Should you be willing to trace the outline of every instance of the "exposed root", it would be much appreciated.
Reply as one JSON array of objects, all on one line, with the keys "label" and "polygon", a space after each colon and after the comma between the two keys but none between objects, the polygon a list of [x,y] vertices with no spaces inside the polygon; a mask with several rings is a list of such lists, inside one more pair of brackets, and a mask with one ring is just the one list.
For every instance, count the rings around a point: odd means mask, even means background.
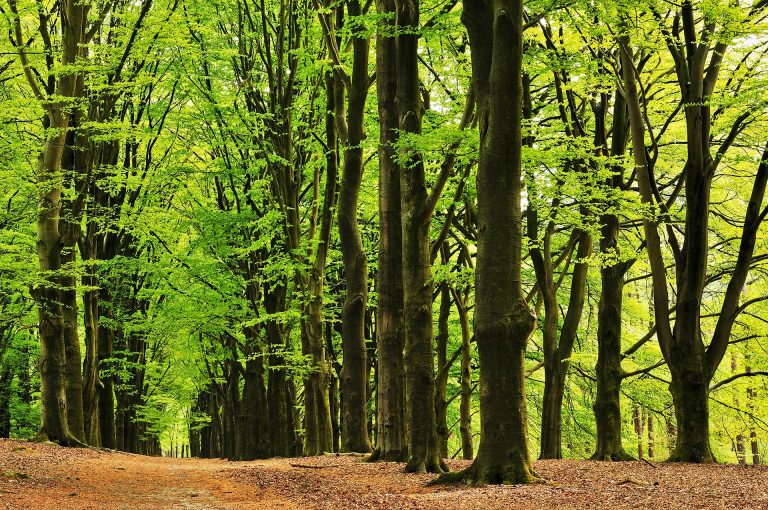
[{"label": "exposed root", "polygon": [[669,462],[697,463],[700,464],[713,464],[717,463],[708,445],[690,446],[678,446],[667,460]]},{"label": "exposed root", "polygon": [[485,468],[478,467],[477,461],[467,468],[460,471],[441,474],[434,480],[428,483],[428,486],[464,484],[476,486],[493,485],[502,485],[545,484],[549,483],[530,468],[526,467],[520,469]]},{"label": "exposed root", "polygon": [[605,461],[624,462],[638,460],[634,458],[634,457],[622,450],[622,451],[605,454],[600,455],[596,453],[589,460],[600,461]]},{"label": "exposed root", "polygon": [[88,448],[87,444],[79,440],[73,435],[69,433],[63,438],[51,438],[45,429],[41,428],[38,432],[35,437],[30,440],[31,442],[47,444],[46,443],[67,447]]},{"label": "exposed root", "polygon": [[376,462],[380,460],[381,460],[381,454],[382,452],[381,447],[378,447],[366,457],[362,460],[365,462]]},{"label": "exposed root", "polygon": [[405,467],[405,473],[426,473],[443,474],[447,472],[448,470],[447,466],[443,460],[432,455],[425,458],[414,456],[410,457]]}]

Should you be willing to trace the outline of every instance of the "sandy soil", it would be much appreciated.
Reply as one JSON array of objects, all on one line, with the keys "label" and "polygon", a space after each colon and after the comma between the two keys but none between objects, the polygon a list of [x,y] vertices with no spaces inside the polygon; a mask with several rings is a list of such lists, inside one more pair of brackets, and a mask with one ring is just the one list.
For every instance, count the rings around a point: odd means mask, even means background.
[{"label": "sandy soil", "polygon": [[[711,466],[575,461],[544,461],[535,463],[535,469],[550,482],[541,485],[494,487],[426,487],[432,476],[404,474],[400,464],[386,463],[364,464],[351,457],[335,456],[243,462],[231,462],[220,460],[155,458],[93,449],[69,449],[10,440],[0,440],[0,509],[51,509],[55,510],[86,509],[110,510],[179,509],[197,510],[228,509],[387,509],[461,510],[520,509],[768,509],[768,467]],[[452,462],[451,469],[458,469],[467,463]]]}]

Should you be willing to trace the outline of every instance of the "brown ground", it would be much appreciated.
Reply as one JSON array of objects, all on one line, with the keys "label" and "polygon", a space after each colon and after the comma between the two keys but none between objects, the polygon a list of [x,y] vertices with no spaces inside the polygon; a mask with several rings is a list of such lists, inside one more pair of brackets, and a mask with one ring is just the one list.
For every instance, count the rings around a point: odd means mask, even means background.
[{"label": "brown ground", "polygon": [[[404,474],[401,465],[389,463],[363,464],[350,457],[321,457],[244,462],[230,462],[218,460],[156,458],[91,449],[69,449],[10,440],[0,440],[0,509],[93,509],[104,510],[185,509],[189,510],[228,509],[376,509],[387,510],[410,509],[440,510],[531,509],[768,509],[768,467],[748,468],[735,466],[651,465],[639,462],[621,463],[578,461],[545,461],[536,463],[535,469],[551,482],[543,485],[472,488],[468,487],[425,487],[432,476]],[[459,468],[463,463],[456,462],[450,467]]]}]

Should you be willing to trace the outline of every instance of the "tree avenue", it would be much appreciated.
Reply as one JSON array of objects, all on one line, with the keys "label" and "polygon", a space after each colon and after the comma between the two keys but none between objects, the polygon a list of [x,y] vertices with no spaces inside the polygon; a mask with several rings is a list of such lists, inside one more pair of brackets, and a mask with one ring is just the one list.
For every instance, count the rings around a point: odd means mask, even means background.
[{"label": "tree avenue", "polygon": [[[0,159],[0,437],[32,438],[69,447],[95,446],[148,455],[188,452],[188,456],[245,460],[345,453],[369,462],[400,462],[404,471],[435,473],[435,483],[518,484],[542,482],[533,458],[761,464],[768,437],[768,335],[768,203],[768,1],[655,0],[563,3],[540,0],[137,0],[0,0]],[[449,473],[449,459],[472,461]]]}]

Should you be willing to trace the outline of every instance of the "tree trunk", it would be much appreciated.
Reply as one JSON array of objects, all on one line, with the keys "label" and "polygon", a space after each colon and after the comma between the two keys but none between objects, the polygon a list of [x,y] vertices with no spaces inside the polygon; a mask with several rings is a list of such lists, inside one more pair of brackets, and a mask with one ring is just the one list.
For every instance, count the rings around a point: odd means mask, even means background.
[{"label": "tree trunk", "polygon": [[[343,403],[342,418],[342,452],[371,452],[367,428],[367,355],[365,341],[365,313],[368,297],[368,268],[357,216],[358,200],[363,172],[363,150],[361,144],[364,139],[364,116],[368,85],[368,62],[369,42],[365,35],[356,32],[352,39],[353,53],[353,66],[348,94],[347,137],[338,206],[339,234],[343,258],[346,286],[346,296],[342,311],[342,350],[343,359],[341,381]],[[347,3],[349,16],[359,16],[361,7],[359,1],[353,0]]]},{"label": "tree trunk", "polygon": [[[283,353],[286,344],[281,325],[277,320],[271,319],[266,324],[269,347],[269,364],[267,394],[269,417],[269,426],[271,441],[271,454],[275,456],[288,457],[292,456],[293,442],[289,425],[286,371],[283,367],[285,360]],[[285,286],[265,289],[265,308],[268,314],[274,314],[285,310]]]},{"label": "tree trunk", "polygon": [[[83,412],[86,442],[93,446],[101,446],[101,436],[99,419],[100,413],[99,397],[101,384],[98,367],[99,359],[98,351],[99,331],[99,313],[97,281],[95,274],[95,270],[92,266],[87,269],[88,273],[83,276],[83,285],[90,289],[83,292],[86,355],[83,367]],[[92,261],[96,257],[87,257]]]},{"label": "tree trunk", "polygon": [[643,449],[644,423],[642,409],[638,404],[634,404],[633,409],[633,417],[635,433],[637,438],[637,451],[638,459],[642,460],[644,456]]},{"label": "tree trunk", "polygon": [[327,357],[331,368],[329,371],[330,379],[330,389],[329,393],[331,418],[332,440],[332,451],[337,453],[340,452],[340,440],[341,436],[340,417],[340,399],[339,376],[341,369],[340,365],[336,359],[336,354],[333,345],[333,328],[331,322],[325,322],[325,345]]},{"label": "tree trunk", "polygon": [[[709,425],[708,390],[709,380],[699,371],[695,369],[682,373],[678,373],[672,376],[672,382],[670,388],[675,408],[675,414],[677,426],[677,436],[674,450],[669,461],[706,463],[715,461],[709,443]],[[673,374],[677,369],[672,369]]]},{"label": "tree trunk", "polygon": [[477,179],[477,214],[478,246],[475,276],[476,286],[475,332],[480,362],[480,403],[481,437],[477,457],[471,466],[458,474],[444,475],[443,480],[462,479],[474,483],[527,483],[538,479],[532,468],[527,439],[527,420],[525,392],[524,355],[527,341],[535,327],[535,319],[524,298],[521,286],[522,219],[521,215],[522,139],[521,132],[522,108],[523,4],[516,0],[466,0],[462,18],[469,34],[480,137],[480,155]]},{"label": "tree trunk", "polygon": [[[555,338],[545,338],[545,363],[545,383],[542,414],[541,448],[540,459],[562,459],[562,410],[566,378],[582,312],[585,298],[588,267],[587,258],[591,255],[592,238],[585,230],[574,234],[578,237],[577,261],[573,270],[568,307],[559,335],[559,340]],[[550,285],[545,294],[550,297],[544,301],[551,303],[545,306],[545,330],[545,335],[557,335],[557,308],[556,289],[551,283],[552,267],[551,257],[547,255],[546,260],[550,268],[545,271],[549,275],[545,281],[539,280],[540,289]],[[543,262],[540,257],[536,259],[532,250],[532,259]],[[537,281],[539,274],[543,271],[537,270]],[[551,320],[553,314],[555,319]]]},{"label": "tree trunk", "polygon": [[655,455],[655,446],[654,423],[653,414],[649,412],[647,418],[648,445],[647,450],[649,459],[653,460]]},{"label": "tree trunk", "polygon": [[[76,288],[76,280],[74,276],[63,276],[63,287],[59,293],[62,304],[63,318],[63,333],[66,360],[65,369],[65,387],[67,402],[67,415],[70,431],[80,442],[85,442],[83,395],[82,361],[78,331],[78,306]],[[62,254],[62,266],[71,266],[70,272],[74,270],[74,246],[68,245]]]},{"label": "tree trunk", "polygon": [[377,278],[377,328],[378,362],[377,451],[372,458],[388,461],[406,461],[407,455],[405,412],[403,302],[401,205],[399,167],[394,159],[399,123],[395,101],[397,86],[396,40],[385,31],[394,27],[395,0],[377,0],[377,13],[393,16],[383,20],[384,27],[377,37],[376,51],[378,108],[380,133],[378,150],[379,172],[379,222],[380,236]]},{"label": "tree trunk", "polygon": [[461,389],[460,412],[460,427],[462,450],[462,458],[466,460],[473,460],[474,454],[471,419],[472,390],[471,369],[471,337],[468,313],[466,307],[466,298],[459,304],[458,293],[456,301],[461,327],[462,340],[461,349]]},{"label": "tree trunk", "polygon": [[[70,392],[76,401],[82,402],[82,389],[77,387],[78,395],[73,394],[74,385],[69,386],[71,371],[67,359],[64,311],[59,289],[63,287],[61,279],[56,274],[62,267],[63,232],[61,232],[62,190],[63,181],[62,160],[70,116],[65,111],[68,98],[75,98],[79,77],[72,68],[85,47],[85,35],[89,5],[69,0],[64,0],[59,7],[60,61],[61,69],[56,72],[55,91],[42,90],[28,62],[21,20],[14,0],[9,4],[14,17],[14,38],[24,72],[32,90],[45,109],[44,127],[50,136],[46,141],[38,158],[37,173],[38,194],[37,229],[37,253],[43,283],[32,292],[38,305],[39,317],[41,392],[41,427],[36,439],[49,440],[64,445],[81,445],[83,440],[82,415],[77,420],[77,409],[70,410],[67,400]],[[68,422],[71,417],[76,430],[72,431]],[[77,358],[77,373],[80,373],[80,359]],[[53,98],[46,95],[53,91]]]},{"label": "tree trunk", "polygon": [[[419,151],[412,150],[400,170],[403,286],[405,339],[404,346],[407,424],[409,458],[406,468],[408,472],[420,471],[441,472],[445,469],[438,448],[435,421],[435,381],[433,351],[432,302],[432,282],[429,231],[431,217],[428,202],[423,159]],[[400,132],[416,135],[421,133],[423,109],[419,92],[418,51],[419,0],[396,0],[396,22],[399,29],[396,42],[398,83],[396,98]]]},{"label": "tree trunk", "polygon": [[[11,382],[14,374],[12,365],[8,364],[3,367],[0,373],[0,438],[6,438],[10,437],[11,427],[11,415],[10,411],[11,393]],[[0,363],[2,360],[2,354],[0,351]]]},{"label": "tree trunk", "polygon": [[448,458],[448,445],[449,431],[447,421],[447,385],[449,372],[447,348],[449,335],[448,326],[451,304],[450,293],[446,283],[441,286],[440,297],[440,311],[438,321],[437,348],[437,364],[440,376],[436,379],[434,407],[436,415],[436,429],[439,451],[442,458]]},{"label": "tree trunk", "polygon": [[[601,292],[598,310],[598,358],[596,367],[597,389],[595,401],[593,406],[597,429],[597,448],[592,458],[596,460],[630,460],[631,456],[627,454],[622,445],[620,393],[623,372],[621,366],[622,357],[621,346],[621,320],[625,267],[624,263],[601,267]],[[609,242],[606,237],[606,231],[618,233],[618,217],[612,216],[603,226],[603,236],[601,243]]]},{"label": "tree trunk", "polygon": [[263,352],[258,343],[258,337],[249,328],[246,333],[247,346],[241,405],[240,409],[242,418],[240,426],[242,433],[238,458],[242,460],[250,460],[269,457],[270,453],[267,395],[265,381]]},{"label": "tree trunk", "polygon": [[308,376],[305,382],[305,444],[304,453],[308,455],[319,455],[333,450],[333,442],[329,393],[329,374],[323,339],[323,328],[322,305],[324,276],[333,220],[332,210],[336,199],[337,171],[336,100],[338,85],[332,73],[326,75],[326,142],[327,146],[326,163],[326,180],[321,215],[320,235],[309,280],[309,289],[310,301],[306,306],[302,334],[305,345],[305,354],[310,354],[314,370]]},{"label": "tree trunk", "polygon": [[[98,402],[99,406],[99,427],[101,438],[101,447],[115,449],[116,445],[115,414],[114,375],[109,374],[100,378],[102,384],[99,388]],[[114,335],[111,329],[101,326],[98,330],[98,348],[99,370],[108,370],[111,368],[107,360],[111,359],[113,355],[113,341]],[[105,301],[103,297],[105,294],[102,290],[102,298],[100,301]],[[107,311],[100,307],[103,314]]]}]

